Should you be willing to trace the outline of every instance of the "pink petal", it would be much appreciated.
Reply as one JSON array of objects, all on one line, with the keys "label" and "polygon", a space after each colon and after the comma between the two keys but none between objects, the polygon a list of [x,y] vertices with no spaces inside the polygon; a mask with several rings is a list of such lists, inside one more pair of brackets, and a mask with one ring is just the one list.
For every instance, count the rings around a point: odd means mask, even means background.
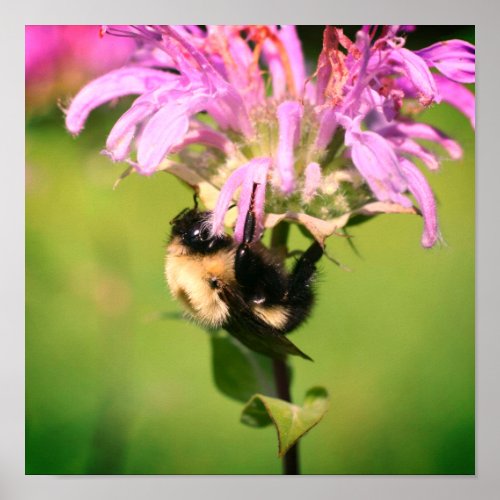
[{"label": "pink petal", "polygon": [[236,148],[235,144],[229,140],[227,136],[209,127],[203,126],[200,124],[191,124],[191,128],[190,130],[179,143],[175,144],[172,148],[172,152],[176,152],[181,150],[191,144],[201,144],[221,150],[227,155],[229,155],[235,152]]},{"label": "pink petal", "polygon": [[188,93],[179,91],[174,100],[174,93],[168,93],[163,97],[171,99],[156,112],[146,125],[138,142],[137,156],[140,172],[146,175],[153,173],[164,158],[171,150],[173,146],[181,142],[189,128],[189,121],[192,116],[206,108],[208,103],[212,100],[212,96],[205,94],[201,91]]},{"label": "pink petal", "polygon": [[462,149],[458,143],[450,138],[445,134],[437,129],[427,124],[414,122],[401,122],[394,126],[396,130],[400,133],[407,136],[431,141],[441,145],[448,153],[452,159],[456,160],[462,158]]},{"label": "pink petal", "polygon": [[424,229],[421,242],[423,247],[430,248],[435,244],[438,238],[439,234],[436,211],[436,205],[433,193],[425,177],[413,163],[404,158],[400,158],[400,167],[408,182],[408,187],[410,191],[415,197],[420,207],[424,221]]},{"label": "pink petal", "polygon": [[[241,132],[248,137],[253,135],[253,127],[249,119],[245,104],[239,92],[220,75],[201,52],[192,45],[181,35],[173,28],[169,26],[164,26],[163,29],[166,35],[177,41],[189,54],[196,62],[199,66],[199,73],[201,77],[207,84],[206,93],[214,92],[218,106],[214,108],[219,114],[219,118],[225,119],[230,125],[234,129]],[[175,47],[171,46],[168,50],[175,52]],[[183,57],[177,60],[182,61]]]},{"label": "pink petal", "polygon": [[255,158],[248,163],[250,167],[243,182],[238,203],[238,215],[235,228],[234,239],[238,242],[243,242],[244,230],[247,214],[250,208],[251,200],[254,184],[257,184],[255,194],[253,210],[255,217],[256,224],[255,229],[254,241],[260,239],[263,229],[264,209],[267,177],[267,173],[271,163],[271,158],[262,157]]},{"label": "pink petal", "polygon": [[281,180],[281,190],[286,194],[291,193],[295,187],[294,150],[300,139],[300,124],[303,112],[303,108],[301,104],[295,101],[285,101],[278,106],[277,113],[279,128],[279,138],[276,162],[276,166]]},{"label": "pink petal", "polygon": [[317,191],[321,184],[321,170],[320,165],[316,162],[312,162],[307,165],[304,173],[305,177],[303,195],[304,201],[308,202],[315,196]]},{"label": "pink petal", "polygon": [[235,192],[239,189],[252,166],[251,163],[247,163],[237,168],[233,173],[232,173],[224,184],[220,192],[213,212],[212,221],[212,233],[215,235],[219,234],[223,232],[224,220],[227,211],[233,200]]},{"label": "pink petal", "polygon": [[335,116],[336,114],[333,108],[327,108],[323,113],[320,119],[320,123],[317,135],[316,140],[315,146],[319,149],[325,149],[329,144],[332,139],[335,132],[337,128],[337,121]]},{"label": "pink petal", "polygon": [[407,189],[406,180],[399,170],[399,162],[390,144],[381,136],[373,132],[360,132],[360,133],[345,134],[351,148],[351,153],[353,161],[356,167],[365,179],[373,192],[378,199],[382,201],[390,201],[401,204],[406,207],[411,206],[410,200],[401,194]]},{"label": "pink petal", "polygon": [[398,153],[402,153],[414,156],[422,160],[429,170],[435,171],[439,169],[439,162],[436,156],[427,149],[422,146],[416,142],[408,138],[402,139],[394,139],[395,146]]},{"label": "pink petal", "polygon": [[179,141],[186,133],[189,127],[189,117],[183,108],[174,102],[170,102],[157,111],[149,121],[143,131],[138,146],[137,151],[138,169],[143,175],[148,175],[153,173],[174,144]]},{"label": "pink petal", "polygon": [[136,134],[138,124],[148,116],[154,112],[154,106],[147,102],[137,103],[133,104],[129,110],[123,114],[113,127],[107,139],[106,146],[107,152],[113,161],[122,161],[127,157],[130,151],[130,144]]},{"label": "pink petal", "polygon": [[424,59],[429,66],[434,66],[444,75],[452,80],[463,83],[475,83],[475,46],[463,40],[447,40],[449,41],[439,42],[420,50],[414,52]]},{"label": "pink petal", "polygon": [[254,61],[253,54],[248,44],[234,31],[233,27],[215,27],[222,30],[222,36],[228,44],[229,51],[233,61],[224,65],[224,69],[228,76],[228,80],[233,84],[244,97],[248,107],[251,107],[264,101],[265,97],[264,81],[261,72],[255,67],[253,67]]},{"label": "pink petal", "polygon": [[76,96],[71,103],[66,115],[66,126],[71,133],[76,134],[80,132],[90,112],[94,109],[106,102],[126,95],[137,94],[141,94],[154,89],[168,82],[177,81],[179,77],[173,74],[153,69],[129,66],[110,72],[86,85]]},{"label": "pink petal", "polygon": [[282,25],[278,35],[286,48],[293,76],[296,90],[300,96],[302,93],[306,77],[306,74],[304,60],[301,43],[294,25]]},{"label": "pink petal", "polygon": [[441,99],[433,76],[424,60],[416,54],[405,48],[399,48],[393,50],[391,54],[391,60],[397,64],[412,83],[416,90],[421,104],[425,106],[429,105],[433,102],[440,102]]},{"label": "pink petal", "polygon": [[447,78],[435,73],[434,77],[438,88],[444,102],[446,102],[456,108],[466,116],[468,117],[473,128],[475,128],[475,95],[468,89],[464,86]]},{"label": "pink petal", "polygon": [[271,75],[273,95],[276,99],[280,99],[284,96],[286,88],[286,78],[285,73],[279,53],[273,42],[271,40],[267,40],[263,43],[262,50],[262,54],[269,69]]}]

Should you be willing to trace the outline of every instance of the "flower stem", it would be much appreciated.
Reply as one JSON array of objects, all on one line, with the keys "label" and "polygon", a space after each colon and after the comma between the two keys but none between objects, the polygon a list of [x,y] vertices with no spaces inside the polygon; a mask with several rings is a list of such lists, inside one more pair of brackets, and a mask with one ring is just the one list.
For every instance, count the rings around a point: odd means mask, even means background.
[{"label": "flower stem", "polygon": [[[291,403],[290,386],[290,374],[287,363],[286,358],[282,359],[273,359],[273,368],[277,394],[280,399],[287,401]],[[278,253],[281,253],[285,258],[287,251],[286,247],[289,231],[289,223],[282,222],[272,230],[270,247]],[[299,455],[298,442],[290,448],[283,458],[283,474],[288,475],[296,475],[300,474],[299,469]]]},{"label": "flower stem", "polygon": [[[289,387],[289,372],[286,360],[282,359],[273,359],[273,367],[275,380],[278,396],[280,399],[291,402],[291,399]],[[300,474],[299,469],[299,457],[298,440],[295,445],[293,445],[283,457],[283,474],[288,475],[296,475]]]}]

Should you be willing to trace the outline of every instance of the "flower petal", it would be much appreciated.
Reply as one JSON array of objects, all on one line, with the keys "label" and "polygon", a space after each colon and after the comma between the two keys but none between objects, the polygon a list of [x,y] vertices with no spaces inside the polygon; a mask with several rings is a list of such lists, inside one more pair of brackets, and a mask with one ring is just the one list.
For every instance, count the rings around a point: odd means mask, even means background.
[{"label": "flower petal", "polygon": [[[214,116],[216,119],[221,118],[226,120],[234,130],[240,131],[247,137],[252,136],[253,132],[253,128],[248,116],[244,101],[238,91],[221,76],[202,53],[192,45],[175,29],[169,26],[164,26],[163,29],[166,35],[178,42],[181,46],[196,62],[199,66],[199,70],[200,78],[207,83],[207,93],[215,93],[217,103],[217,107],[211,108],[209,105],[208,109],[215,112]],[[176,47],[165,48],[175,53]],[[184,58],[179,58],[180,62]]]},{"label": "flower petal", "polygon": [[303,194],[303,198],[306,203],[312,200],[321,184],[322,179],[320,165],[316,162],[312,162],[307,165],[304,173],[305,177]]},{"label": "flower petal", "polygon": [[468,89],[462,85],[438,74],[435,74],[434,77],[438,88],[444,102],[446,102],[456,108],[466,116],[468,117],[473,128],[475,128],[475,95]]},{"label": "flower petal", "polygon": [[174,74],[153,69],[129,66],[116,70],[110,72],[86,85],[76,96],[71,103],[66,115],[66,126],[71,133],[76,134],[81,131],[88,116],[91,111],[106,102],[126,95],[137,94],[141,94],[154,89],[168,82],[177,81],[179,77]]},{"label": "flower petal", "polygon": [[300,96],[302,93],[306,77],[306,74],[303,54],[300,40],[297,34],[296,27],[293,25],[282,25],[278,36],[282,41],[287,51],[290,64],[295,84],[295,88]]},{"label": "flower petal", "polygon": [[409,78],[416,90],[421,104],[425,106],[429,105],[433,102],[440,102],[440,98],[436,84],[433,76],[424,60],[416,54],[405,48],[395,48],[391,54],[391,60],[398,65],[403,73]]},{"label": "flower petal", "polygon": [[271,76],[273,95],[275,99],[281,99],[284,95],[286,88],[286,77],[284,67],[283,67],[279,52],[271,40],[266,40],[263,44],[262,49],[262,53],[265,61],[269,69],[269,72]]},{"label": "flower petal", "polygon": [[281,190],[286,194],[291,193],[295,186],[294,153],[294,149],[297,145],[300,139],[300,122],[302,117],[303,109],[302,105],[295,101],[285,101],[278,106],[277,113],[279,128],[279,138],[276,162],[276,166],[281,180]]},{"label": "flower petal", "polygon": [[141,137],[138,143],[137,157],[139,172],[146,175],[153,173],[174,144],[178,142],[187,133],[189,126],[189,117],[186,113],[183,107],[174,102],[170,102],[157,111],[149,121],[142,132]]},{"label": "flower petal", "polygon": [[247,163],[237,168],[237,169],[232,173],[224,184],[220,192],[212,217],[212,232],[214,236],[223,232],[224,219],[227,211],[233,200],[235,192],[240,188],[249,170],[252,166],[251,163]]},{"label": "flower petal", "polygon": [[392,148],[386,139],[375,133],[369,132],[357,132],[349,134],[349,138],[352,158],[356,167],[366,180],[371,189],[377,198],[382,201],[391,201],[406,206],[411,206],[410,200],[401,194],[407,189],[407,185],[406,180],[399,170],[399,162]]},{"label": "flower petal", "polygon": [[217,33],[220,33],[221,43],[227,43],[229,52],[231,59],[224,61],[224,71],[227,75],[229,82],[235,86],[244,98],[248,108],[249,107],[262,103],[265,97],[264,80],[260,71],[255,70],[255,63],[252,51],[246,42],[232,26],[219,26],[211,28]]},{"label": "flower petal", "polygon": [[438,225],[436,211],[436,203],[431,189],[425,177],[413,163],[404,158],[400,158],[400,167],[408,182],[408,187],[410,191],[415,197],[419,204],[424,220],[424,230],[421,242],[424,247],[429,248],[433,246],[438,239],[439,235]]},{"label": "flower petal", "polygon": [[260,239],[264,226],[264,208],[267,178],[267,173],[271,163],[271,159],[266,157],[260,157],[252,159],[248,164],[250,167],[243,182],[238,203],[238,215],[235,228],[234,237],[235,241],[239,243],[243,241],[245,225],[248,212],[250,209],[254,184],[256,185],[253,207],[253,211],[255,218],[255,232],[253,241]]},{"label": "flower petal", "polygon": [[434,171],[439,169],[439,162],[436,156],[430,151],[411,139],[407,138],[401,139],[395,139],[394,141],[397,152],[411,155],[416,157],[423,161],[426,166],[431,170]]},{"label": "flower petal", "polygon": [[463,83],[475,83],[475,46],[463,40],[446,40],[414,52],[425,60],[429,66],[434,66],[444,75],[452,80]]},{"label": "flower petal", "polygon": [[179,91],[176,98],[172,98],[156,112],[146,125],[138,142],[137,156],[140,172],[146,175],[153,173],[164,158],[171,150],[173,146],[179,143],[187,133],[191,116],[205,109],[213,97],[205,94],[201,91],[191,93]]},{"label": "flower petal", "polygon": [[445,149],[453,160],[461,159],[463,153],[462,149],[458,143],[439,130],[425,123],[409,122],[399,122],[394,127],[397,131],[403,135],[415,138],[427,140],[437,143]]},{"label": "flower petal", "polygon": [[215,148],[223,151],[226,155],[230,155],[236,151],[236,146],[227,136],[209,127],[196,123],[192,123],[189,131],[180,142],[175,144],[172,148],[172,152],[177,152],[191,144],[201,144]]},{"label": "flower petal", "polygon": [[336,118],[336,114],[333,108],[327,108],[322,114],[320,119],[320,123],[317,135],[315,144],[316,148],[321,149],[325,149],[329,144],[332,139],[335,132],[338,124]]},{"label": "flower petal", "polygon": [[107,152],[113,161],[122,161],[128,156],[131,142],[135,136],[138,124],[154,111],[154,106],[148,102],[137,102],[133,104],[130,109],[123,114],[113,127],[107,139],[106,146]]}]

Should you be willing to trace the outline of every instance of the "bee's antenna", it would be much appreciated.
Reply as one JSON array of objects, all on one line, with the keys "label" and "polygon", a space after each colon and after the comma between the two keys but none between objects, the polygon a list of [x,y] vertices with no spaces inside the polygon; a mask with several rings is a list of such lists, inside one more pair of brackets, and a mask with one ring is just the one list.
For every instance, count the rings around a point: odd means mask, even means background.
[{"label": "bee's antenna", "polygon": [[189,208],[185,208],[170,221],[170,225],[172,225],[178,221],[180,219],[188,212],[189,212]]},{"label": "bee's antenna", "polygon": [[198,193],[196,190],[193,195],[194,206],[194,210],[197,211],[198,209],[199,200]]}]

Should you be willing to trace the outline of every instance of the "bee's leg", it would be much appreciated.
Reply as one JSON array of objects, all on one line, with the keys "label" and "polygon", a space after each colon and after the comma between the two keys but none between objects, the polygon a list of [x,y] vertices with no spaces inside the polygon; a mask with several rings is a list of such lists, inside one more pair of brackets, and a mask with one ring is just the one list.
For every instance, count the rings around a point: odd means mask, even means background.
[{"label": "bee's leg", "polygon": [[235,258],[235,276],[237,281],[241,287],[246,299],[256,303],[269,305],[277,303],[282,299],[286,292],[287,281],[279,270],[274,265],[264,261],[262,257],[251,247],[255,236],[255,232],[256,222],[254,210],[254,198],[257,185],[254,183],[250,207],[246,217],[243,235],[243,242],[237,247]]},{"label": "bee's leg", "polygon": [[254,206],[255,195],[257,186],[257,183],[254,183],[253,186],[250,204],[249,209],[246,216],[244,228],[243,240],[243,244],[249,244],[253,241],[255,234],[256,221],[255,217]]},{"label": "bee's leg", "polygon": [[237,247],[235,258],[235,275],[236,279],[241,286],[248,289],[254,289],[258,280],[258,270],[260,266],[261,259],[250,250],[250,245],[255,235],[255,231],[256,223],[254,209],[254,198],[257,185],[258,184],[254,183],[250,205],[246,217],[243,235],[243,242]]},{"label": "bee's leg", "polygon": [[301,256],[296,263],[291,274],[289,284],[289,290],[292,294],[302,287],[309,286],[312,279],[316,271],[316,264],[322,256],[324,252],[320,244],[315,240],[305,252]]},{"label": "bee's leg", "polygon": [[316,272],[316,264],[323,254],[323,249],[320,244],[315,241],[311,245],[302,255],[296,263],[289,278],[287,286],[287,301],[289,313],[289,318],[285,330],[290,332],[305,319],[310,314],[314,299],[314,293],[312,285]]}]

